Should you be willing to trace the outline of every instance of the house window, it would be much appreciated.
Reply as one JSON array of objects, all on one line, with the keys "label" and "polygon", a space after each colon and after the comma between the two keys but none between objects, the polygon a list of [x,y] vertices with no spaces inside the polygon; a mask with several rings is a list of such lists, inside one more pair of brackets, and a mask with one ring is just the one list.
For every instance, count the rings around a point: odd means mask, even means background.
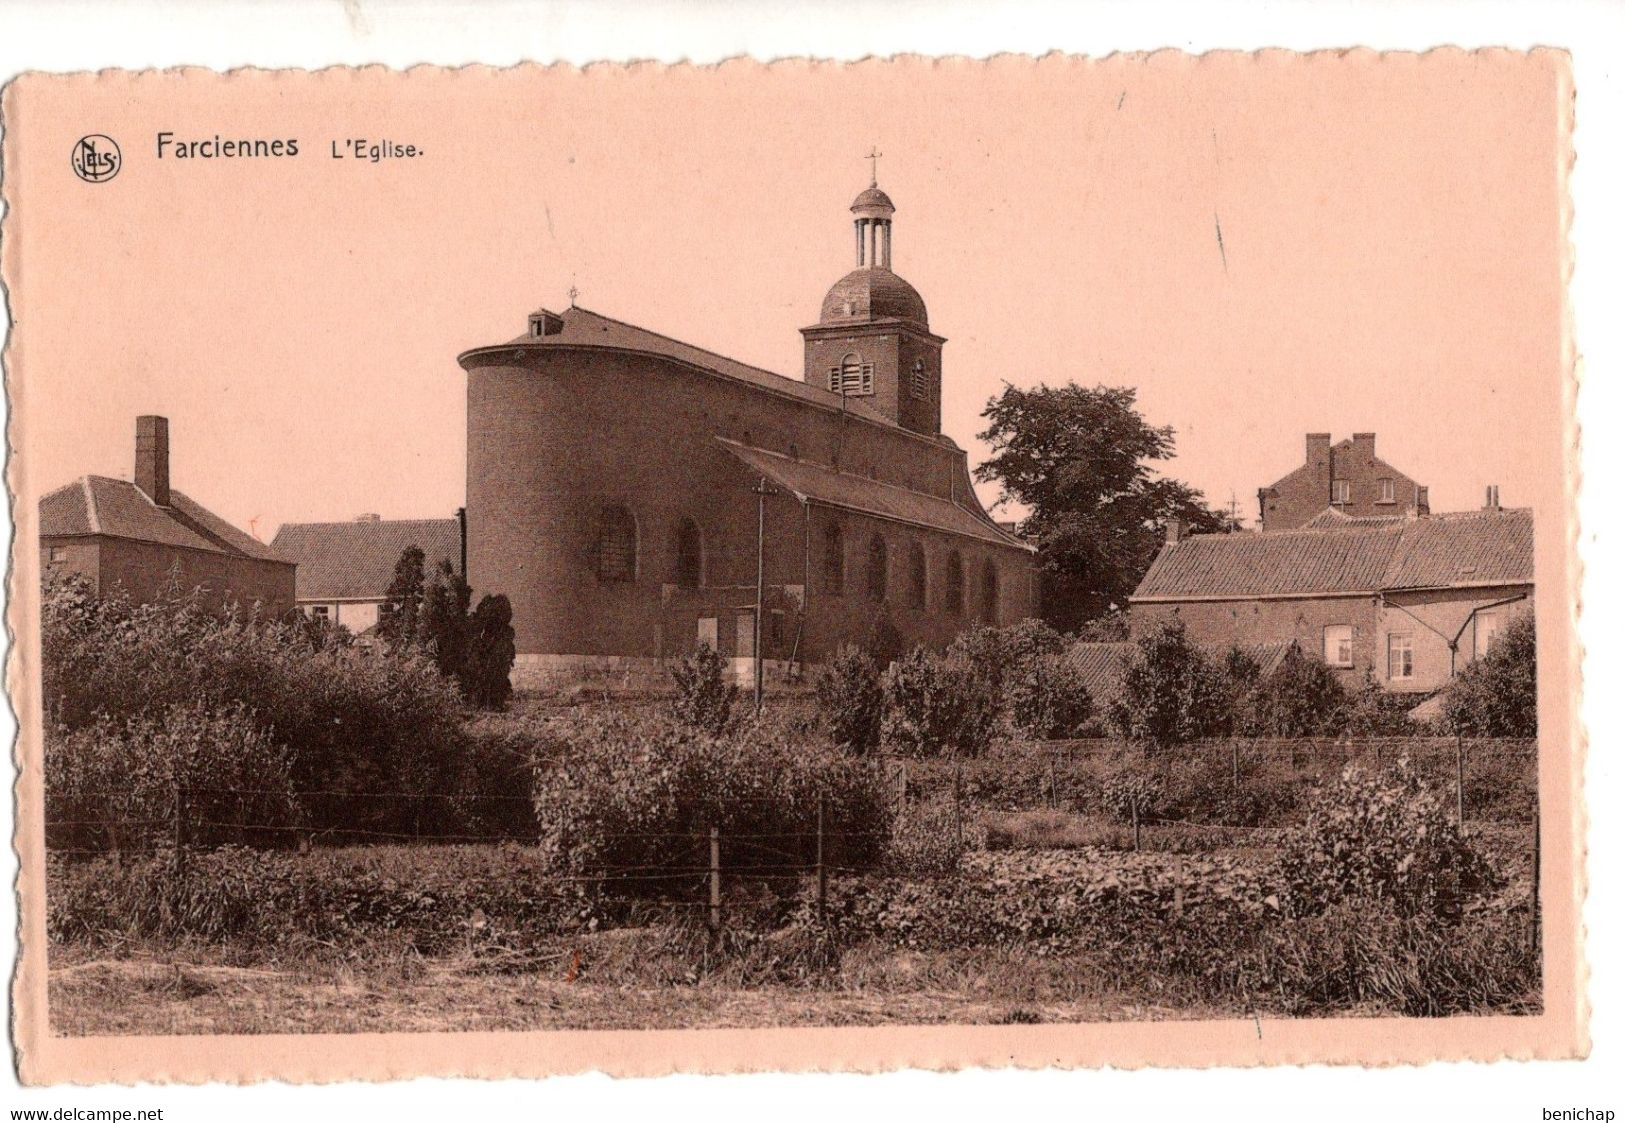
[{"label": "house window", "polygon": [[624,506],[603,507],[600,516],[596,550],[596,568],[598,579],[604,582],[630,582],[636,578],[637,534],[635,521],[631,512]]},{"label": "house window", "polygon": [[1352,642],[1352,627],[1348,625],[1331,625],[1323,629],[1323,644],[1324,660],[1327,665],[1335,667],[1353,667]]},{"label": "house window", "polygon": [[47,563],[59,563],[65,561],[67,556],[66,548],[62,546],[56,546],[54,545],[47,548]]},{"label": "house window", "polygon": [[888,581],[888,559],[886,541],[879,535],[875,535],[870,543],[866,573],[867,592],[870,600],[878,602],[885,600]]},{"label": "house window", "polygon": [[1345,505],[1350,503],[1350,486],[1348,480],[1333,480],[1333,504]]},{"label": "house window", "polygon": [[909,586],[909,607],[921,610],[927,606],[927,564],[924,548],[919,542],[913,542],[910,547]]},{"label": "house window", "polygon": [[1475,615],[1474,652],[1475,658],[1481,658],[1489,652],[1492,643],[1503,622],[1500,614],[1493,612],[1481,612]]},{"label": "house window", "polygon": [[857,353],[848,353],[842,360],[840,365],[829,369],[830,391],[847,396],[865,396],[874,394],[873,378],[874,368],[872,363],[864,363]]},{"label": "house window", "polygon": [[697,589],[702,583],[703,558],[701,532],[696,522],[690,518],[683,518],[676,528],[674,556],[674,582],[678,587],[686,589]]},{"label": "house window", "polygon": [[1391,634],[1388,638],[1388,678],[1394,680],[1407,680],[1413,677],[1413,648],[1412,637],[1408,634]]},{"label": "house window", "polygon": [[823,575],[824,592],[840,596],[844,591],[844,546],[841,529],[837,524],[830,524],[825,530]]},{"label": "house window", "polygon": [[956,550],[948,555],[946,563],[945,596],[945,605],[948,612],[955,615],[962,614],[964,606],[963,565],[960,554]]},{"label": "house window", "polygon": [[998,576],[995,564],[990,558],[983,563],[981,588],[983,617],[990,623],[996,623],[998,616]]},{"label": "house window", "polygon": [[1395,495],[1394,480],[1390,478],[1380,478],[1378,482],[1378,503],[1391,504],[1395,502]]},{"label": "house window", "polygon": [[311,606],[310,612],[313,619],[324,620],[328,619],[330,614],[329,606],[323,605]]},{"label": "house window", "polygon": [[910,384],[912,396],[917,399],[925,399],[928,395],[929,383],[925,364],[923,359],[916,359],[912,366]]}]

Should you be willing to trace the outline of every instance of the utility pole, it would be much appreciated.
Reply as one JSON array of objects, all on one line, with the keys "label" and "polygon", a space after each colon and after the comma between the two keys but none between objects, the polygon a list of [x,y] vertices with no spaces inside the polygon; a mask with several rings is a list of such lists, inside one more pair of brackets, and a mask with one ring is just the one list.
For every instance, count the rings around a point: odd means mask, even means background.
[{"label": "utility pole", "polygon": [[765,498],[775,492],[764,475],[752,491],[758,498],[758,530],[756,592],[753,627],[753,685],[755,714],[760,715],[763,704],[763,687],[762,620],[764,608]]}]

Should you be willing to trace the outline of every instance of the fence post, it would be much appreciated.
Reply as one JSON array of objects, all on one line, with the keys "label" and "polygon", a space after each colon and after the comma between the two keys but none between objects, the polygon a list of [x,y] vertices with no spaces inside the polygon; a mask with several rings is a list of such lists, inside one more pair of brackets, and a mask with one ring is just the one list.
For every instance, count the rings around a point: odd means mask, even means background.
[{"label": "fence post", "polygon": [[1378,736],[1373,738],[1373,748],[1377,770],[1380,773],[1383,767],[1383,741],[1382,737]]},{"label": "fence post", "polygon": [[708,925],[714,947],[720,943],[721,925],[721,880],[720,857],[720,829],[714,826],[709,830],[709,906]]},{"label": "fence post", "polygon": [[174,844],[176,852],[177,872],[178,881],[181,885],[185,884],[187,873],[186,846],[186,818],[188,811],[187,806],[186,789],[178,780],[174,788]]},{"label": "fence post", "polygon": [[1232,738],[1230,742],[1231,751],[1232,777],[1232,789],[1239,789],[1239,743],[1236,739]]},{"label": "fence post", "polygon": [[953,798],[955,833],[956,847],[963,847],[961,796],[962,777],[961,772],[961,764],[956,755],[954,763]]},{"label": "fence post", "polygon": [[1174,859],[1175,882],[1174,887],[1173,912],[1176,919],[1182,918],[1184,909],[1184,880],[1183,855],[1176,852]]},{"label": "fence post", "polygon": [[898,775],[898,812],[900,813],[906,810],[908,799],[908,763],[907,758],[899,759]]},{"label": "fence post", "polygon": [[1456,803],[1458,830],[1464,831],[1464,753],[1462,736],[1459,730],[1456,736]]},{"label": "fence post", "polygon": [[1141,832],[1138,808],[1138,794],[1130,796],[1130,805],[1133,836],[1133,848],[1137,853],[1141,847]]},{"label": "fence post", "polygon": [[1048,761],[1049,769],[1049,786],[1050,806],[1051,810],[1058,809],[1058,796],[1055,755],[1050,752]]},{"label": "fence post", "polygon": [[816,857],[817,895],[817,913],[820,923],[824,922],[826,907],[828,883],[825,850],[825,806],[824,795],[820,793],[817,806]]}]

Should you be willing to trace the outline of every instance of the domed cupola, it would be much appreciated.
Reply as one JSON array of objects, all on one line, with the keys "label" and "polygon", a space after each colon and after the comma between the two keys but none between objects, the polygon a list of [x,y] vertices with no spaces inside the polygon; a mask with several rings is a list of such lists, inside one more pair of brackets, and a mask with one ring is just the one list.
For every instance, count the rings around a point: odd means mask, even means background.
[{"label": "domed cupola", "polygon": [[806,344],[805,381],[847,397],[865,397],[870,408],[917,432],[934,434],[940,431],[940,349],[944,340],[930,333],[926,303],[915,288],[892,271],[892,220],[897,208],[871,175],[871,183],[851,204],[855,234],[856,268],[838,280],[823,298],[818,325],[802,329]]}]

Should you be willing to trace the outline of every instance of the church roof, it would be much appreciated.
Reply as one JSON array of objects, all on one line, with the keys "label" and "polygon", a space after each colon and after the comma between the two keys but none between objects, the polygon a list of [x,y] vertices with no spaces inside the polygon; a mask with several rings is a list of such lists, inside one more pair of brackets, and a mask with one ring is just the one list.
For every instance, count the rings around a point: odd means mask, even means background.
[{"label": "church roof", "polygon": [[283,524],[270,545],[279,555],[298,564],[296,575],[296,600],[328,600],[382,599],[387,591],[402,553],[414,545],[424,552],[426,574],[437,568],[444,559],[458,569],[461,555],[461,530],[458,519],[376,520]]},{"label": "church roof", "polygon": [[887,483],[717,437],[717,442],[754,473],[763,475],[804,502],[843,508],[874,516],[959,535],[1002,546],[1032,549],[1006,534],[986,518],[946,498]]},{"label": "church roof", "polygon": [[131,481],[90,475],[43,495],[39,502],[40,538],[95,536],[107,536],[264,560],[283,560],[268,546],[171,488],[169,507],[161,507]]},{"label": "church roof", "polygon": [[1532,513],[1526,509],[1490,510],[1432,515],[1375,525],[1336,526],[1253,533],[1197,535],[1163,547],[1131,599],[1140,601],[1364,594],[1403,590],[1530,584],[1534,579]]},{"label": "church roof", "polygon": [[845,275],[832,286],[825,297],[821,308],[820,323],[824,324],[881,319],[897,319],[914,322],[923,327],[928,325],[928,315],[924,300],[911,284],[888,269],[880,267],[861,267]]},{"label": "church roof", "polygon": [[839,409],[896,428],[892,421],[859,400],[848,397],[843,407],[842,396],[827,389],[744,363],[682,341],[578,307],[571,307],[560,314],[563,326],[559,332],[538,338],[528,334],[509,341],[511,346],[597,346],[656,354],[699,367],[714,373],[822,405]]},{"label": "church roof", "polygon": [[872,185],[858,195],[850,209],[854,211],[868,207],[883,207],[891,210],[895,210],[894,204],[887,194],[876,185]]}]

